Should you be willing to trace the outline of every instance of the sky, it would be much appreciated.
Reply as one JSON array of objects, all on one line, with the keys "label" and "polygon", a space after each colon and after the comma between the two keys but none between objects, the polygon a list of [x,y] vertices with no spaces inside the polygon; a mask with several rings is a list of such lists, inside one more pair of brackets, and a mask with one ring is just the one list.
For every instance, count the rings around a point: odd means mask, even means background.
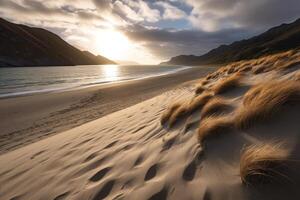
[{"label": "sky", "polygon": [[57,34],[68,42],[82,50],[87,50],[93,53],[98,54],[117,61],[132,61],[144,64],[157,64],[177,55],[201,55],[222,44],[229,44],[235,41],[248,38],[263,32],[272,27],[285,23],[289,23],[300,17],[300,0],[295,0],[0,0],[0,17],[13,22],[44,28]]}]

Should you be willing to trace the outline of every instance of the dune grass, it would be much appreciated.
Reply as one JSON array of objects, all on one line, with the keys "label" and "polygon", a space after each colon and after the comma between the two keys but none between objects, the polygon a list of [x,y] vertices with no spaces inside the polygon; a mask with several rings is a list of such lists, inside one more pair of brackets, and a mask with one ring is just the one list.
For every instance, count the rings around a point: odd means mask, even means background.
[{"label": "dune grass", "polygon": [[300,81],[300,72],[298,72],[295,76],[295,80],[298,81]]},{"label": "dune grass", "polygon": [[160,121],[162,125],[166,123],[170,118],[171,116],[181,105],[180,103],[176,103],[174,104],[167,109],[163,114]]},{"label": "dune grass", "polygon": [[190,112],[189,108],[188,103],[185,103],[183,104],[176,110],[171,114],[169,121],[169,126],[170,128],[174,126],[177,122],[186,117],[187,117]]},{"label": "dune grass", "polygon": [[239,68],[238,72],[248,72],[252,70],[252,66],[248,65],[246,65],[244,66],[240,68]]},{"label": "dune grass", "polygon": [[204,93],[200,95],[195,97],[191,100],[186,102],[181,103],[177,103],[175,104],[165,111],[161,118],[161,123],[162,125],[168,123],[170,128],[172,127],[178,122],[182,119],[183,119],[197,110],[201,109],[212,97],[212,94],[206,93]]},{"label": "dune grass", "polygon": [[207,118],[205,117],[220,115],[231,110],[232,108],[232,107],[224,98],[218,97],[214,97],[216,98],[211,99],[203,108],[201,111],[201,118]]},{"label": "dune grass", "polygon": [[271,69],[270,65],[266,65],[263,64],[259,65],[252,69],[252,73],[254,74],[258,74],[267,72],[271,70],[272,68]]},{"label": "dune grass", "polygon": [[195,94],[198,95],[204,92],[206,89],[203,85],[200,85],[196,87]]},{"label": "dune grass", "polygon": [[[228,64],[220,68],[216,71],[199,80],[199,84],[196,88],[195,93],[195,97],[191,100],[181,103],[177,103],[169,108],[163,115],[161,118],[161,124],[165,124],[168,123],[170,128],[178,122],[190,115],[197,110],[202,109],[201,116],[206,118],[212,116],[221,114],[231,109],[229,105],[221,99],[216,99],[208,103],[214,95],[221,95],[238,87],[243,86],[243,78],[245,74],[250,71],[255,74],[264,73],[274,69],[289,69],[299,64],[300,50],[299,49],[266,56],[261,58],[249,60],[244,60]],[[260,84],[251,88],[246,94],[243,99],[243,104],[235,113],[236,118],[235,123],[236,127],[243,129],[248,128],[253,124],[267,119],[279,110],[284,105],[289,102],[299,101],[299,86],[297,86],[298,80],[300,80],[300,75],[295,75],[294,82],[288,81],[278,81]],[[205,84],[216,82],[213,86],[208,88]]]},{"label": "dune grass", "polygon": [[243,184],[248,185],[252,185],[252,186],[260,184],[269,183],[287,178],[282,171],[283,171],[287,168],[284,164],[288,157],[288,151],[281,146],[284,146],[280,143],[275,143],[273,144],[268,144],[252,145],[244,149],[241,155],[240,162],[240,176]]},{"label": "dune grass", "polygon": [[209,82],[209,81],[205,79],[201,79],[200,83],[199,81],[200,85],[204,86],[208,84]]},{"label": "dune grass", "polygon": [[283,106],[294,102],[300,102],[300,85],[295,81],[285,80],[283,81],[274,81],[260,84],[250,89],[245,95],[243,100],[243,104],[237,112],[235,122],[236,126],[241,129],[246,129],[262,121],[268,120],[273,115],[282,109]]},{"label": "dune grass", "polygon": [[231,119],[227,117],[206,117],[208,118],[204,118],[200,123],[200,125],[198,131],[198,139],[200,143],[203,143],[206,139],[217,136],[218,135],[230,132],[231,131],[233,127],[233,123]]},{"label": "dune grass", "polygon": [[283,70],[291,68],[297,64],[300,60],[300,49],[296,49],[294,50],[290,50],[288,51],[270,55],[254,59],[247,60],[243,60],[227,64],[227,65],[223,66],[217,71],[213,73],[208,75],[206,78],[207,80],[219,78],[226,75],[232,74],[236,72],[247,72],[251,71],[255,74],[258,74],[267,72],[274,69]]},{"label": "dune grass", "polygon": [[300,57],[294,60],[288,61],[287,61],[283,63],[280,64],[277,68],[277,69],[282,70],[287,70],[297,66],[300,66]]},{"label": "dune grass", "polygon": [[189,110],[191,113],[195,112],[195,111],[200,109],[204,107],[203,106],[214,96],[212,94],[208,93],[204,93],[201,95],[197,96],[191,100],[191,102],[189,104]]},{"label": "dune grass", "polygon": [[237,73],[233,75],[223,79],[220,83],[219,83],[213,87],[213,90],[215,94],[222,94],[228,91],[240,86],[241,84],[242,75],[239,73]]}]

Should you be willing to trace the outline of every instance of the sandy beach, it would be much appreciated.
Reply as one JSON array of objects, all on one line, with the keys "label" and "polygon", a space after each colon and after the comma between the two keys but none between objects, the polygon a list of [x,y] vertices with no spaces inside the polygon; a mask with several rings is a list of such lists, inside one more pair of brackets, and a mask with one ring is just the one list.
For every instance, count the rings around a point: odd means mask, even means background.
[{"label": "sandy beach", "polygon": [[[288,53],[283,56],[262,58],[264,59],[231,64],[223,67],[203,78],[180,85],[159,95],[134,105],[71,129],[0,155],[0,199],[29,199],[33,200],[84,199],[98,200],[103,199],[141,199],[154,200],[179,199],[228,200],[232,199],[249,200],[275,200],[283,199],[288,195],[290,199],[299,199],[298,186],[300,182],[299,162],[299,106],[300,94],[299,53],[293,53],[291,63],[284,60]],[[273,64],[278,62],[282,65]]]},{"label": "sandy beach", "polygon": [[271,0],[260,1],[224,0],[159,0],[155,1],[131,0],[47,0],[0,0],[0,200],[300,200],[300,0],[279,1]]},{"label": "sandy beach", "polygon": [[72,91],[68,91],[60,93],[49,93],[18,97],[14,98],[0,99],[0,114],[2,121],[0,127],[0,154],[25,145],[49,136],[72,128],[93,120],[97,119],[106,115],[125,108],[153,97],[171,89],[179,84],[202,77],[216,69],[216,67],[208,67],[206,68],[200,67],[182,71],[167,75],[118,83],[114,83],[101,86],[96,86]]}]

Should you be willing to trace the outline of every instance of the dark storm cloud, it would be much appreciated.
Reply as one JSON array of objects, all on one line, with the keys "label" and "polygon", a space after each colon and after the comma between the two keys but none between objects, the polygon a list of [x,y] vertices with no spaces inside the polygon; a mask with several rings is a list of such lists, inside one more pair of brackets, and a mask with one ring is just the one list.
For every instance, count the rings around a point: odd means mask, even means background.
[{"label": "dark storm cloud", "polygon": [[3,9],[4,8],[12,9],[18,12],[26,12],[28,9],[25,7],[12,1],[0,1],[0,5]]},{"label": "dark storm cloud", "polygon": [[206,32],[197,30],[177,30],[155,29],[150,29],[140,26],[133,26],[123,31],[131,40],[142,43],[153,53],[160,56],[163,59],[176,55],[181,54],[191,54],[198,55],[202,54],[206,52],[210,49],[214,48],[222,44],[227,44],[233,41],[242,39],[248,37],[253,34],[252,32],[247,30],[241,29],[228,29],[215,32],[211,33]]},{"label": "dark storm cloud", "polygon": [[161,42],[172,42],[189,43],[193,43],[199,41],[207,40],[217,42],[224,41],[222,42],[227,42],[238,37],[243,37],[247,31],[242,29],[229,29],[211,33],[197,30],[185,30],[163,29],[150,29],[140,26],[133,26],[124,30],[127,36],[134,40],[138,41]]},{"label": "dark storm cloud", "polygon": [[34,16],[34,14],[50,15],[59,16],[64,16],[77,17],[81,19],[86,20],[93,19],[104,20],[101,16],[96,14],[92,12],[88,9],[83,9],[77,8],[72,5],[62,5],[58,7],[47,7],[46,5],[39,1],[31,0],[25,0],[27,1],[23,1],[23,4],[19,4],[15,2],[11,1],[0,1],[0,6],[11,9],[16,10],[21,13],[26,13],[31,15]]},{"label": "dark storm cloud", "polygon": [[235,26],[246,27],[250,29],[255,29],[260,30],[286,22],[292,21],[300,17],[300,1],[298,0],[229,0],[225,0],[221,1],[217,0],[187,0],[186,3],[193,7],[192,15],[194,16],[193,23],[200,28],[205,23],[217,28],[222,28],[224,23],[228,26],[234,27]]},{"label": "dark storm cloud", "polygon": [[[203,8],[210,9],[222,10],[227,9],[225,10],[230,9],[238,3],[241,1],[239,0],[221,0],[223,1],[217,0],[212,0],[208,1],[202,1],[203,5]],[[200,0],[199,2],[201,2]]]},{"label": "dark storm cloud", "polygon": [[300,17],[300,0],[269,0],[267,1],[256,1],[256,3],[249,1],[249,5],[241,7],[241,9],[236,11],[236,13],[233,19],[239,21],[240,23],[250,27],[260,26],[261,27],[268,27],[278,25],[284,22],[290,22]]},{"label": "dark storm cloud", "polygon": [[[164,59],[181,54],[191,54],[200,55],[222,44],[227,44],[235,41],[253,36],[281,23],[289,23],[300,17],[300,0],[54,0],[50,1],[38,0],[0,0],[0,16],[4,17],[16,22],[40,26],[51,30],[55,30],[63,37],[67,38],[71,36],[80,36],[82,31],[79,28],[81,23],[90,28],[84,30],[99,28],[99,30],[107,24],[112,24],[116,27],[121,26],[120,30],[132,40],[139,43],[158,57]],[[68,29],[73,31],[62,32]]]},{"label": "dark storm cloud", "polygon": [[30,10],[33,10],[40,13],[51,14],[58,14],[62,13],[62,10],[59,8],[51,8],[47,7],[41,2],[36,1],[32,0],[26,0],[25,2],[24,0],[24,5],[30,8]]},{"label": "dark storm cloud", "polygon": [[110,3],[114,1],[110,0],[93,0],[94,4],[96,5],[98,9],[102,10],[106,10],[110,9]]}]

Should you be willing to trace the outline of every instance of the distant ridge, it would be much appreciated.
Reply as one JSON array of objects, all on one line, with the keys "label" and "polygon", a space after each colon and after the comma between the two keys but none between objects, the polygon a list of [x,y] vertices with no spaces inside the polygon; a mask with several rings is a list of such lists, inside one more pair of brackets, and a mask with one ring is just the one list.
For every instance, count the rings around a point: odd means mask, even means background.
[{"label": "distant ridge", "polygon": [[292,23],[288,24],[283,24],[279,26],[272,28],[265,32],[259,35],[246,40],[237,41],[229,45],[222,45],[212,50],[205,54],[200,56],[188,55],[180,55],[172,58],[168,61],[160,64],[186,65],[214,64],[227,63],[242,60],[256,58],[260,57],[264,55],[272,54],[300,47],[300,18]]},{"label": "distant ridge", "polygon": [[63,66],[82,65],[105,64],[114,64],[114,62],[102,56],[96,56],[87,51],[81,51],[63,40],[57,35],[44,29],[11,23],[1,18],[0,19],[0,67],[9,67],[13,66],[17,67],[36,66]]}]

